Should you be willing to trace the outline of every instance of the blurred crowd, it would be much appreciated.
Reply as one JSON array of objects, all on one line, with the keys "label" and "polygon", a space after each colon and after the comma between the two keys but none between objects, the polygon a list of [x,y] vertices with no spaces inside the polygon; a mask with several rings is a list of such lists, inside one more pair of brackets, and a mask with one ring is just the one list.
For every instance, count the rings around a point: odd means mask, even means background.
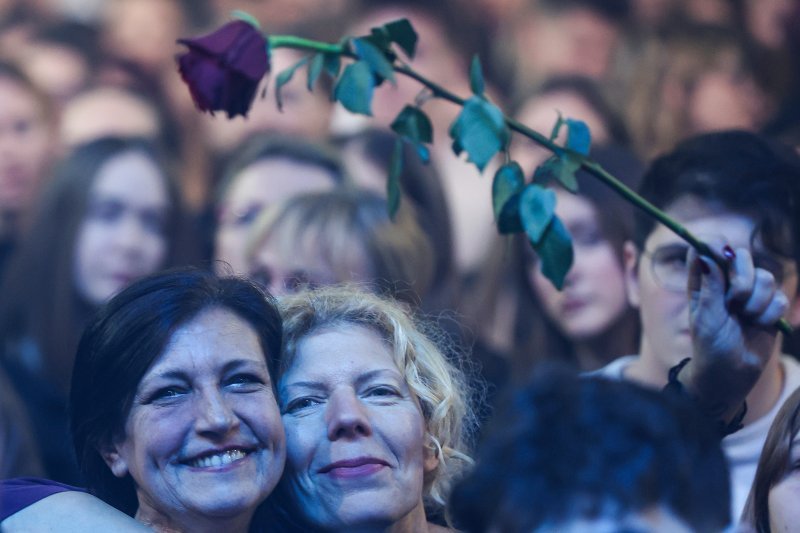
[{"label": "blurred crowd", "polygon": [[[78,338],[95,310],[132,281],[170,266],[193,265],[252,278],[278,297],[304,287],[354,281],[401,300],[435,320],[458,350],[472,355],[492,396],[511,382],[524,380],[541,361],[560,361],[576,371],[593,371],[639,349],[640,319],[625,290],[624,243],[633,237],[633,208],[588,175],[578,174],[581,196],[556,188],[557,213],[572,234],[575,258],[563,291],[556,291],[539,271],[537,258],[523,237],[499,237],[493,220],[491,166],[483,175],[452,152],[447,130],[460,109],[447,102],[431,99],[408,77],[376,90],[371,117],[351,114],[329,99],[330,79],[308,92],[302,70],[283,90],[283,112],[274,102],[275,74],[299,61],[301,53],[284,48],[271,52],[271,75],[246,119],[198,113],[176,68],[177,38],[201,35],[221,25],[236,8],[254,15],[267,33],[296,35],[333,42],[399,18],[409,18],[420,37],[412,67],[458,94],[469,94],[468,62],[475,53],[482,58],[489,97],[510,115],[547,135],[560,115],[585,121],[592,133],[592,158],[634,189],[650,161],[692,135],[730,129],[753,131],[800,149],[800,2],[785,0],[0,0],[0,379],[0,425],[8,428],[1,441],[0,477],[43,475],[69,483],[81,484],[69,444],[65,405]],[[394,221],[386,214],[386,178],[395,140],[388,125],[406,103],[422,100],[435,130],[430,164],[424,166],[410,149],[400,178],[403,200]],[[532,141],[515,135],[510,152],[528,175],[550,155]],[[800,352],[786,340],[786,353]]]}]

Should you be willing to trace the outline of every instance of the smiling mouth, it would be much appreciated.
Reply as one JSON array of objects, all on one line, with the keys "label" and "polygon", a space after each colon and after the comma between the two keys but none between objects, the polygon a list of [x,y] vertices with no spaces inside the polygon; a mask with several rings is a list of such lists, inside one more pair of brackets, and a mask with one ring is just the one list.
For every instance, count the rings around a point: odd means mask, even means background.
[{"label": "smiling mouth", "polygon": [[243,459],[253,452],[240,449],[232,449],[221,452],[208,455],[184,462],[189,466],[195,468],[215,468],[222,467]]}]

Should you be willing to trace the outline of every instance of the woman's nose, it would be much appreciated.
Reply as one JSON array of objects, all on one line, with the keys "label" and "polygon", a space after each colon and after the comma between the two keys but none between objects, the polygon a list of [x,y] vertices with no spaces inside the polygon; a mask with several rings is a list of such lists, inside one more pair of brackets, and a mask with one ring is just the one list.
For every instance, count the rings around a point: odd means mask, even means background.
[{"label": "woman's nose", "polygon": [[202,391],[197,393],[199,398],[196,403],[195,416],[195,428],[198,433],[213,436],[220,436],[226,434],[239,425],[239,419],[229,402],[221,391]]},{"label": "woman's nose", "polygon": [[337,391],[332,394],[329,400],[326,411],[326,419],[328,426],[328,440],[349,439],[371,435],[372,431],[368,413],[366,408],[354,391],[347,390],[345,391]]}]

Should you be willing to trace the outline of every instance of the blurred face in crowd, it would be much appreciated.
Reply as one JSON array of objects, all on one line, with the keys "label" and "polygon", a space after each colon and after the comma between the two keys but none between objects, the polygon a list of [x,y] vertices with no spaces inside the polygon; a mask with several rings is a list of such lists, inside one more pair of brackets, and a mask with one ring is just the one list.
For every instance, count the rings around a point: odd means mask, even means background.
[{"label": "blurred face in crowd", "polygon": [[596,207],[586,198],[558,189],[556,213],[566,226],[573,238],[574,262],[565,280],[563,288],[560,292],[541,274],[538,261],[533,261],[529,268],[531,283],[548,317],[565,336],[575,341],[586,340],[606,332],[628,308],[626,296],[624,272],[621,259],[603,232]]},{"label": "blurred face in crowd", "polygon": [[587,9],[573,8],[560,13],[551,14],[539,13],[528,17],[525,23],[520,24],[517,33],[517,52],[520,68],[526,72],[535,73],[536,79],[543,79],[554,75],[567,74],[578,74],[597,79],[603,77],[608,70],[619,38],[619,29],[609,21]]},{"label": "blurred face in crowd", "polygon": [[94,181],[89,195],[86,215],[78,234],[75,251],[74,278],[78,293],[88,302],[95,305],[102,304],[133,281],[158,269],[162,264],[167,253],[166,222],[170,206],[165,177],[155,163],[143,153],[132,151],[112,157],[103,165]]},{"label": "blurred face in crowd", "polygon": [[[298,222],[293,220],[294,224],[275,223],[255,251],[249,263],[249,276],[264,286],[275,297],[295,292],[306,287],[310,288],[350,281],[355,282],[366,282],[371,279],[370,265],[365,248],[355,236],[346,236],[335,243],[325,242],[326,237],[310,227],[306,232],[294,225]],[[340,248],[331,256],[331,247]]]},{"label": "blurred face in crowd", "polygon": [[[564,90],[536,96],[525,101],[517,114],[517,119],[524,124],[545,135],[549,136],[560,115],[565,119],[569,118],[584,121],[590,129],[593,144],[603,144],[609,141],[609,132],[600,115],[582,98],[572,91]],[[550,151],[525,136],[515,136],[515,159],[519,162],[527,176],[531,176],[536,167],[552,155]],[[561,128],[557,142],[562,145],[566,143],[568,127]]]},{"label": "blurred face in crowd", "polygon": [[157,139],[160,133],[160,118],[155,108],[148,100],[114,87],[98,87],[78,95],[65,104],[62,114],[60,128],[61,143],[67,148],[72,147],[106,136],[140,137],[150,139]]},{"label": "blurred face in crowd", "polygon": [[278,482],[285,461],[285,437],[267,366],[266,358],[255,330],[245,321],[227,309],[213,308],[204,311],[176,331],[166,349],[141,379],[124,427],[124,434],[103,457],[116,477],[132,476],[135,484],[139,505],[136,518],[148,524],[165,526],[174,525],[177,520],[234,520],[238,517],[247,526],[257,505],[264,500]]},{"label": "blurred face in crowd", "polygon": [[343,325],[313,333],[300,342],[295,357],[279,384],[279,401],[287,437],[287,486],[291,496],[310,522],[322,528],[388,527],[424,511],[422,504],[424,474],[437,468],[438,460],[426,446],[425,421],[417,401],[396,364],[390,348],[375,332],[361,326]]},{"label": "blurred face in crowd", "polygon": [[183,29],[185,23],[181,6],[179,0],[116,0],[112,2],[105,2],[105,41],[110,50],[119,57],[130,60],[149,71],[156,72],[173,65],[173,57],[178,48],[175,40],[184,33]]},{"label": "blurred face in crowd", "polygon": [[0,213],[10,212],[14,213],[25,212],[36,199],[46,167],[52,156],[50,126],[41,101],[23,86],[8,77],[0,76]]},{"label": "blurred face in crowd", "polygon": [[229,263],[235,273],[247,274],[245,251],[249,230],[257,217],[265,207],[287,199],[298,194],[332,189],[335,185],[335,179],[327,169],[281,157],[273,157],[258,161],[247,167],[235,176],[219,208],[215,250],[215,259]]},{"label": "blurred face in crowd", "polygon": [[[688,268],[686,263],[687,243],[663,225],[657,225],[645,241],[643,251],[637,251],[631,243],[626,244],[625,259],[628,293],[631,304],[639,308],[642,325],[641,357],[666,370],[692,354],[689,324],[689,302],[687,291]],[[734,249],[747,247],[753,256],[755,265],[772,273],[782,291],[791,299],[795,297],[797,289],[797,271],[793,262],[777,255],[764,247],[756,232],[756,223],[752,217],[714,207],[692,196],[682,196],[664,211],[692,233],[720,250],[726,243]]]}]

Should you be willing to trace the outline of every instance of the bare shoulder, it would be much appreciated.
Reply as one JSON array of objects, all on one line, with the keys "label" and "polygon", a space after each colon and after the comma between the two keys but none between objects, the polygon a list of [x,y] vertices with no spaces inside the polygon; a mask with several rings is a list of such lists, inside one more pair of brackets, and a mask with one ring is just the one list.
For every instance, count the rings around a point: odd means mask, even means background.
[{"label": "bare shoulder", "polygon": [[91,531],[146,532],[152,530],[99,499],[87,493],[75,491],[66,491],[51,495],[21,510],[0,523],[0,530],[4,533],[26,532],[37,533],[61,532],[72,533]]}]

